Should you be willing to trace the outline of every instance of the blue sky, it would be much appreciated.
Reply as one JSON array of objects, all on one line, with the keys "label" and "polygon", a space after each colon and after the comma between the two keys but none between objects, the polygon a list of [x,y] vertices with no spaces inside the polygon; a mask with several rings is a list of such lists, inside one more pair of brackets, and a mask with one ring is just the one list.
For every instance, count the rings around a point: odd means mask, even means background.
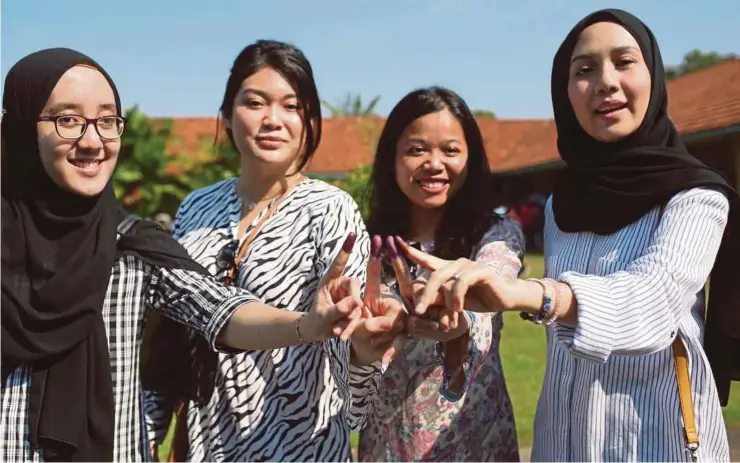
[{"label": "blue sky", "polygon": [[153,117],[216,116],[232,60],[244,46],[262,37],[292,42],[303,50],[313,65],[321,98],[338,104],[348,92],[360,93],[366,101],[381,94],[378,110],[384,116],[405,93],[417,87],[434,84],[445,85],[461,94],[472,108],[493,110],[501,118],[535,118],[550,117],[549,78],[552,56],[567,32],[583,16],[600,7],[618,7],[636,14],[655,31],[666,64],[678,64],[686,52],[694,48],[740,53],[740,1],[734,0],[612,0],[314,0],[136,0],[114,1],[88,0],[6,0],[2,2],[0,58],[3,85],[9,67],[30,52],[49,47],[66,46],[80,50],[100,62],[117,82],[125,108],[136,104]]}]

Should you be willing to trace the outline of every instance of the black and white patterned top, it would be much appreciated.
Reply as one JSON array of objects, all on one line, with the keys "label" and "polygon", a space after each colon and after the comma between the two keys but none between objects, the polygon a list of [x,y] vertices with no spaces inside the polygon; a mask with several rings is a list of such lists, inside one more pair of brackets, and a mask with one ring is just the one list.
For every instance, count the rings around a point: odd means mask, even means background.
[{"label": "black and white patterned top", "polygon": [[[102,313],[108,339],[112,371],[115,413],[114,448],[113,461],[151,461],[147,436],[143,415],[139,362],[145,311],[153,309],[202,333],[214,348],[220,331],[234,311],[242,305],[257,300],[246,292],[224,287],[214,280],[191,271],[154,267],[132,256],[124,256],[115,262],[104,302]],[[42,450],[31,448],[28,436],[28,399],[31,369],[29,365],[21,365],[2,384],[0,414],[0,461],[42,461]]]},{"label": "black and white patterned top", "polygon": [[[322,343],[262,351],[251,351],[234,355],[220,354],[214,394],[208,404],[201,409],[191,402],[188,413],[191,461],[348,461],[350,457],[350,427],[359,428],[363,423],[370,397],[375,393],[380,368],[350,366],[349,343],[332,339]],[[348,194],[324,182],[306,179],[294,187],[265,222],[244,256],[236,283],[266,303],[290,311],[308,311],[320,280],[339,251],[347,234],[354,231],[358,238],[344,274],[358,277],[364,282],[369,250],[369,239],[356,204]],[[194,259],[219,278],[225,277],[216,265],[216,256],[225,245],[235,242],[242,203],[237,193],[237,179],[231,179],[194,192],[184,201],[176,218],[174,234]],[[147,413],[155,440],[162,439],[168,428],[170,411],[163,408],[161,397],[147,392]],[[264,210],[247,230],[260,220]]]},{"label": "black and white patterned top", "polygon": [[729,213],[729,202],[723,194],[705,189],[692,189],[676,194],[662,212],[656,207],[633,223],[610,235],[597,235],[591,232],[565,233],[557,227],[549,200],[546,209],[545,240],[545,275],[569,284],[578,303],[578,321],[575,327],[555,323],[548,328],[547,364],[542,391],[536,412],[532,461],[691,461],[686,448],[671,344],[677,335],[685,345],[689,360],[689,372],[700,445],[698,461],[729,461],[728,441],[715,383],[702,346],[705,283],[714,264]]}]

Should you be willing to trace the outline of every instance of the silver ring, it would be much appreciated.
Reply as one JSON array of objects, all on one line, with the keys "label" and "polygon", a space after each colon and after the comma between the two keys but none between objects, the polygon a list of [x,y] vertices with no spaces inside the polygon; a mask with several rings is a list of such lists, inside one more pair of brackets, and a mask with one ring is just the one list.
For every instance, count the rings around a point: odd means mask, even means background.
[{"label": "silver ring", "polygon": [[460,276],[458,272],[455,272],[451,275],[450,279],[454,281],[460,280],[459,279]]}]

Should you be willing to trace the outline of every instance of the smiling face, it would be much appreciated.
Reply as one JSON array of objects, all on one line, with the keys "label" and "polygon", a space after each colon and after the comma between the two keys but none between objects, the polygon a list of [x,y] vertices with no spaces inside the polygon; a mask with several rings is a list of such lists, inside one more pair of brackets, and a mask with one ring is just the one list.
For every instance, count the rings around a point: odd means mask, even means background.
[{"label": "smiling face", "polygon": [[413,122],[402,132],[396,146],[396,158],[395,162],[396,180],[398,186],[414,207],[429,209],[443,207],[462,186],[466,178],[468,155],[468,148],[462,126],[458,120],[448,109],[421,116]]},{"label": "smiling face", "polygon": [[637,41],[623,26],[609,22],[601,22],[591,25],[582,31],[572,54],[569,72],[568,96],[578,122],[587,134],[598,140],[606,142],[614,142],[626,137],[638,130],[644,119],[650,102],[651,84],[651,76]]},{"label": "smiling face", "polygon": [[232,117],[224,121],[226,127],[231,129],[235,145],[241,154],[246,157],[247,162],[257,162],[286,170],[298,161],[303,139],[304,122],[300,103],[295,90],[291,85],[280,73],[266,66],[245,79],[237,93],[233,106]]},{"label": "smiling face", "polygon": [[[88,124],[86,131],[80,139],[68,139],[60,137],[53,121],[37,122],[38,143],[42,164],[49,177],[62,189],[81,196],[95,196],[101,193],[112,176],[121,146],[120,139],[102,139],[93,124]],[[61,77],[51,94],[40,116],[81,116],[91,119],[117,115],[114,92],[106,79],[98,70],[85,66],[74,66]],[[61,117],[58,123],[62,131],[75,125],[74,117]]]}]

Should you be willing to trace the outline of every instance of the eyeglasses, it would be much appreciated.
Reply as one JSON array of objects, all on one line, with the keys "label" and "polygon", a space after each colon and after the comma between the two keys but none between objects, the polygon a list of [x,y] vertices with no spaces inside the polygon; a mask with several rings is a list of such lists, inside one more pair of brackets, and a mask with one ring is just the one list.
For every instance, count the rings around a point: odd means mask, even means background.
[{"label": "eyeglasses", "polygon": [[79,115],[61,115],[57,116],[45,116],[39,117],[38,121],[50,121],[55,123],[56,132],[61,138],[68,139],[80,139],[85,133],[89,124],[94,125],[98,134],[102,139],[109,140],[114,140],[120,138],[124,132],[125,118],[117,116],[105,116],[93,119],[86,118]]},{"label": "eyeglasses", "polygon": [[216,267],[222,272],[226,271],[225,285],[230,286],[233,282],[232,280],[234,276],[237,265],[236,262],[236,255],[238,247],[238,242],[234,240],[225,245],[218,253],[216,257]]}]

